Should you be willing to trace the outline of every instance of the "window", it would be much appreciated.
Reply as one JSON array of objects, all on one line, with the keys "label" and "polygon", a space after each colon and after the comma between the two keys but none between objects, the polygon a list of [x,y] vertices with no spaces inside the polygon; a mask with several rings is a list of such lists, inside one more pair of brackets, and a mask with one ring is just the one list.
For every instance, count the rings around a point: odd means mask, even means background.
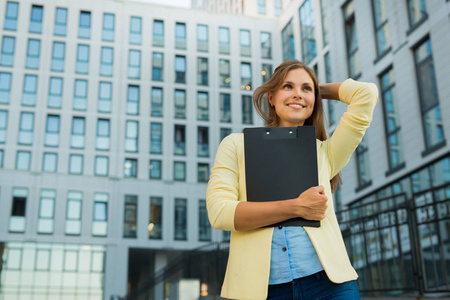
[{"label": "window", "polygon": [[105,41],[114,42],[115,22],[115,14],[105,13],[103,15],[103,21],[102,40]]},{"label": "window", "polygon": [[209,178],[209,164],[205,163],[199,163],[198,166],[198,173],[197,171],[198,177],[198,182],[203,183],[208,182]]},{"label": "window", "polygon": [[82,11],[80,13],[79,26],[78,37],[81,38],[90,39],[91,21],[91,14],[90,12]]},{"label": "window", "polygon": [[75,110],[86,110],[87,106],[87,84],[88,84],[87,80],[76,79],[75,82],[73,106],[74,111]]},{"label": "window", "polygon": [[160,123],[153,123],[153,121],[150,125],[150,153],[155,154],[161,154],[162,152],[162,124]]},{"label": "window", "polygon": [[408,10],[410,26],[413,27],[418,26],[421,22],[427,18],[427,12],[425,0],[407,0],[408,6]]},{"label": "window", "polygon": [[12,67],[14,63],[15,40],[15,38],[14,37],[4,36],[2,40],[2,48],[1,52],[0,65],[3,66],[10,66]]},{"label": "window", "polygon": [[359,187],[363,187],[371,184],[369,156],[368,149],[367,141],[367,137],[365,136],[357,148],[356,151],[357,168],[358,174],[358,185]]},{"label": "window", "polygon": [[153,46],[157,46],[162,47],[164,46],[164,22],[159,20],[154,20],[153,25]]},{"label": "window", "polygon": [[58,8],[56,9],[55,20],[54,35],[59,36],[66,36],[67,24],[67,9],[65,8]]},{"label": "window", "polygon": [[220,128],[220,140],[222,140],[227,136],[230,134],[231,134],[231,129],[229,128]]},{"label": "window", "polygon": [[206,208],[206,202],[204,199],[200,199],[199,202],[199,241],[211,241],[211,226],[209,222],[208,216]]},{"label": "window", "polygon": [[174,114],[174,118],[179,119],[185,119],[186,117],[186,91],[184,90],[180,90],[176,89],[174,95],[174,103],[175,107]]},{"label": "window", "polygon": [[378,56],[383,55],[390,47],[390,38],[388,28],[388,22],[387,17],[386,4],[385,0],[372,0],[373,8],[373,14],[375,26],[375,31],[377,50]]},{"label": "window", "polygon": [[301,36],[302,56],[302,60],[306,63],[311,62],[316,56],[315,26],[314,9],[314,4],[312,0],[306,0],[302,5],[299,10],[299,15],[301,22],[300,21]]},{"label": "window", "polygon": [[187,200],[185,199],[175,198],[174,220],[174,239],[177,240],[187,240]]},{"label": "window", "polygon": [[45,146],[50,146],[57,147],[59,144],[59,129],[60,117],[58,116],[52,115],[48,115],[47,118],[46,130],[45,139]]},{"label": "window", "polygon": [[3,168],[3,160],[4,154],[3,150],[0,150],[0,168]]},{"label": "window", "polygon": [[222,54],[229,54],[230,52],[230,41],[229,28],[225,27],[219,27],[219,53]]},{"label": "window", "polygon": [[431,41],[427,39],[417,46],[414,50],[420,97],[420,101],[422,113],[422,120],[423,124],[426,147],[427,150],[433,149],[433,147],[438,147],[445,142],[442,118],[439,101],[439,97],[437,89],[436,77],[434,69]]},{"label": "window", "polygon": [[113,74],[113,48],[109,47],[102,47],[101,54],[100,74],[102,76],[112,76]]},{"label": "window", "polygon": [[72,124],[71,144],[71,148],[76,148],[83,149],[85,146],[85,118],[79,117],[73,117]]},{"label": "window", "polygon": [[71,154],[69,157],[69,174],[80,175],[83,173],[83,155],[75,154]]},{"label": "window", "polygon": [[240,32],[240,52],[241,56],[251,56],[251,40],[250,31],[241,29]]},{"label": "window", "polygon": [[54,210],[56,194],[55,190],[42,189],[40,193],[40,202],[39,215],[37,227],[37,233],[44,234],[52,234],[54,229]]},{"label": "window", "polygon": [[163,202],[161,197],[151,197],[150,200],[149,224],[148,227],[149,235],[149,239],[162,239],[162,216],[163,218],[162,211],[162,206]]},{"label": "window", "polygon": [[175,34],[175,48],[178,49],[186,49],[186,27],[185,23],[176,23]]},{"label": "window", "polygon": [[65,224],[65,235],[80,235],[81,231],[81,212],[83,195],[82,192],[76,191],[69,191],[67,195],[66,221]]},{"label": "window", "polygon": [[29,31],[31,33],[42,33],[42,28],[43,12],[43,8],[42,6],[32,5],[30,20]]},{"label": "window", "polygon": [[271,78],[272,74],[272,65],[270,64],[262,64],[262,69],[261,73],[262,77],[262,82],[264,83],[268,81]]},{"label": "window", "polygon": [[109,170],[109,158],[106,156],[96,156],[95,159],[95,167],[94,174],[97,176],[108,176]]},{"label": "window", "polygon": [[[327,83],[328,83],[332,82],[331,63],[330,56],[330,52],[327,52],[324,57],[325,67],[325,79]],[[336,124],[335,107],[335,102],[333,101],[327,101],[328,115],[328,119],[330,127],[331,126],[335,124]]]},{"label": "window", "polygon": [[271,52],[271,33],[267,32],[261,32],[260,36],[261,42],[261,57],[264,58],[270,59],[272,57]]},{"label": "window", "polygon": [[8,118],[8,111],[1,111],[0,109],[0,143],[5,143],[6,141],[6,137]]},{"label": "window", "polygon": [[183,125],[175,125],[175,130],[174,137],[175,141],[174,154],[177,155],[186,155],[185,135],[185,126]]},{"label": "window", "polygon": [[11,215],[9,223],[9,232],[21,233],[25,232],[26,216],[26,204],[28,196],[28,189],[24,188],[13,188],[12,195],[12,206]]},{"label": "window", "polygon": [[98,119],[97,124],[96,150],[109,150],[110,146],[110,121],[106,119]]},{"label": "window", "polygon": [[329,34],[327,18],[328,14],[328,10],[327,9],[329,0],[320,0],[321,14],[322,34],[322,40],[323,46],[324,48],[327,44],[328,45]]},{"label": "window", "polygon": [[251,90],[252,88],[252,79],[251,64],[242,62],[241,65],[240,72],[241,70],[241,89],[244,90]]},{"label": "window", "polygon": [[44,152],[43,158],[42,171],[44,172],[53,173],[57,171],[57,153],[50,153],[46,152],[45,154]]},{"label": "window", "polygon": [[8,1],[6,5],[6,11],[4,25],[4,30],[7,30],[16,31],[17,27],[17,22],[19,6],[19,3]]},{"label": "window", "polygon": [[35,75],[25,75],[24,80],[23,90],[22,101],[22,105],[27,106],[35,106],[36,104],[37,84],[37,76]]},{"label": "window", "polygon": [[65,43],[63,42],[54,42],[53,45],[52,55],[51,68],[52,71],[57,71],[62,72],[64,71],[65,57]]},{"label": "window", "polygon": [[274,8],[275,14],[275,16],[280,16],[282,13],[282,0],[274,0],[274,4],[275,10]]},{"label": "window", "polygon": [[127,178],[137,178],[138,173],[137,172],[137,159],[133,159],[127,158],[125,159],[124,170],[124,177]]},{"label": "window", "polygon": [[102,82],[102,80],[99,84],[98,106],[98,112],[110,113],[111,112],[112,90],[112,83],[110,82]]},{"label": "window", "polygon": [[163,115],[163,92],[162,88],[153,87],[151,91],[151,116],[158,117],[162,117]]},{"label": "window", "polygon": [[162,177],[162,161],[160,160],[150,160],[149,167],[149,178],[152,179],[161,179]]},{"label": "window", "polygon": [[227,87],[227,88],[231,87],[230,68],[230,61],[228,60],[223,59],[219,59],[219,74],[220,78],[219,79],[219,83],[220,87]]},{"label": "window", "polygon": [[197,27],[197,50],[201,52],[208,52],[209,48],[208,39],[208,26],[206,25],[198,24]]},{"label": "window", "polygon": [[138,121],[126,121],[126,126],[125,147],[125,151],[128,152],[138,152]]},{"label": "window", "polygon": [[175,58],[175,82],[178,83],[186,83],[186,60],[185,56],[178,56],[178,54]]},{"label": "window", "polygon": [[153,52],[152,57],[152,80],[157,81],[163,81],[163,76],[164,64],[163,53],[159,52]]},{"label": "window", "polygon": [[265,15],[266,13],[266,0],[258,0],[258,14],[260,14]]},{"label": "window", "polygon": [[200,57],[198,57],[197,60],[197,84],[207,86],[208,84],[208,58]]},{"label": "window", "polygon": [[185,162],[175,161],[174,164],[174,180],[177,181],[185,181],[186,179],[186,164]]},{"label": "window", "polygon": [[27,55],[26,60],[26,68],[33,69],[38,69],[39,67],[40,47],[40,40],[30,39],[28,41]]},{"label": "window", "polygon": [[209,106],[208,93],[206,92],[198,92],[197,95],[197,120],[202,121],[208,121],[209,119]]},{"label": "window", "polygon": [[124,228],[123,237],[126,238],[136,238],[137,234],[137,207],[138,205],[137,196],[133,195],[125,195],[125,199],[124,222]]},{"label": "window", "polygon": [[109,195],[105,193],[94,193],[94,204],[92,230],[92,236],[107,236],[108,222],[108,201]]},{"label": "window", "polygon": [[8,73],[0,72],[0,104],[9,104],[10,100],[11,82],[11,73]]},{"label": "window", "polygon": [[128,115],[138,115],[139,113],[140,92],[140,90],[139,86],[131,85],[128,86],[127,100],[127,104],[126,111]]},{"label": "window", "polygon": [[252,97],[248,95],[243,95],[242,98],[242,123],[245,124],[253,124],[253,120],[252,101]]},{"label": "window", "polygon": [[138,50],[129,50],[129,57],[128,74],[128,78],[133,79],[140,79],[140,75],[141,57],[141,52]]},{"label": "window", "polygon": [[18,139],[18,144],[23,145],[32,145],[33,141],[34,116],[34,113],[28,112],[22,112],[21,115],[20,125]]},{"label": "window", "polygon": [[221,93],[220,96],[220,122],[230,123],[231,121],[231,103],[230,94],[225,94]]},{"label": "window", "polygon": [[141,17],[131,17],[130,24],[130,32],[129,43],[132,44],[137,45],[141,45],[142,21]]},{"label": "window", "polygon": [[293,29],[293,20],[292,18],[282,31],[282,38],[283,56],[283,60],[294,59],[295,57],[295,43]]},{"label": "window", "polygon": [[198,156],[201,157],[209,157],[209,134],[208,127],[198,127]]},{"label": "window", "polygon": [[398,107],[397,102],[395,88],[394,74],[392,69],[390,69],[380,76],[382,97],[383,101],[383,107],[386,135],[386,141],[387,145],[390,169],[394,169],[399,167],[404,162],[401,138],[401,131]]},{"label": "window", "polygon": [[78,46],[77,55],[76,68],[76,73],[84,74],[88,74],[89,70],[89,51],[90,53],[89,45],[85,45],[79,44]]},{"label": "window", "polygon": [[17,151],[16,164],[16,170],[22,171],[26,171],[30,170],[31,158],[31,152],[29,151]]},{"label": "window", "polygon": [[361,72],[358,47],[357,34],[355,22],[355,17],[353,1],[354,0],[347,2],[344,8],[345,27],[346,33],[347,52],[348,64],[348,68],[350,77],[355,78],[359,76]]}]

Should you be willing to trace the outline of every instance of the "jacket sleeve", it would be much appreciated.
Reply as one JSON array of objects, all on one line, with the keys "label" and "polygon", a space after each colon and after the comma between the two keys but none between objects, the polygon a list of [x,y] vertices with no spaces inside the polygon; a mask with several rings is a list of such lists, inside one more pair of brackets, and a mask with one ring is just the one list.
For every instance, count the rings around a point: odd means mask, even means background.
[{"label": "jacket sleeve", "polygon": [[372,83],[357,82],[351,79],[346,79],[339,88],[339,96],[340,100],[348,105],[347,111],[344,113],[331,138],[323,142],[327,145],[330,168],[330,178],[332,178],[347,164],[352,154],[361,141],[372,120],[373,112],[378,100],[378,91],[376,85]]},{"label": "jacket sleeve", "polygon": [[214,166],[211,171],[211,174],[207,189],[206,197],[206,201],[209,220],[213,228],[230,231],[235,231],[234,222],[234,217],[239,195],[239,171],[237,155],[233,137],[235,135],[229,135],[220,143],[216,156]]}]

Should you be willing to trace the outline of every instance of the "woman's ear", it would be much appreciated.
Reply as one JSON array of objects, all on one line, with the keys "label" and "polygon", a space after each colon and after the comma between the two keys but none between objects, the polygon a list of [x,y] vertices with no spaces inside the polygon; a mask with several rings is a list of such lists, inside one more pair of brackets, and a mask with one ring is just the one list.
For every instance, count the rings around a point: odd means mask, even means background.
[{"label": "woman's ear", "polygon": [[268,92],[268,101],[270,106],[273,107],[274,106],[272,102],[273,96],[272,97],[272,92]]}]

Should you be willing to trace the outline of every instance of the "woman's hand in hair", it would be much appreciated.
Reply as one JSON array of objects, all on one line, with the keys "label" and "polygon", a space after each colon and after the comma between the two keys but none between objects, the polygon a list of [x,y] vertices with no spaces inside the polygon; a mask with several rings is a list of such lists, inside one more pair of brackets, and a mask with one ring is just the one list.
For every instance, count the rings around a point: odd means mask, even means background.
[{"label": "woman's hand in hair", "polygon": [[291,200],[294,213],[298,216],[308,220],[312,220],[319,221],[324,219],[327,208],[328,207],[327,202],[328,200],[325,194],[324,186],[316,186],[310,188],[302,193],[296,198]]},{"label": "woman's hand in hair", "polygon": [[319,84],[319,89],[321,96],[322,99],[332,99],[339,100],[339,89],[342,83],[340,82],[338,83],[329,83]]}]

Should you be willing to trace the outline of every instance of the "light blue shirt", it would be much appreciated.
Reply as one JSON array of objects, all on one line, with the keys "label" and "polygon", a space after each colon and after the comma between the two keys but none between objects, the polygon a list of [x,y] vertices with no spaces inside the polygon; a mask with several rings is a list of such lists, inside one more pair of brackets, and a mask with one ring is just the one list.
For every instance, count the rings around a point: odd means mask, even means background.
[{"label": "light blue shirt", "polygon": [[290,282],[296,279],[314,274],[323,270],[322,266],[310,239],[303,227],[293,226],[283,227],[275,227],[272,240],[269,284],[278,284]]}]

